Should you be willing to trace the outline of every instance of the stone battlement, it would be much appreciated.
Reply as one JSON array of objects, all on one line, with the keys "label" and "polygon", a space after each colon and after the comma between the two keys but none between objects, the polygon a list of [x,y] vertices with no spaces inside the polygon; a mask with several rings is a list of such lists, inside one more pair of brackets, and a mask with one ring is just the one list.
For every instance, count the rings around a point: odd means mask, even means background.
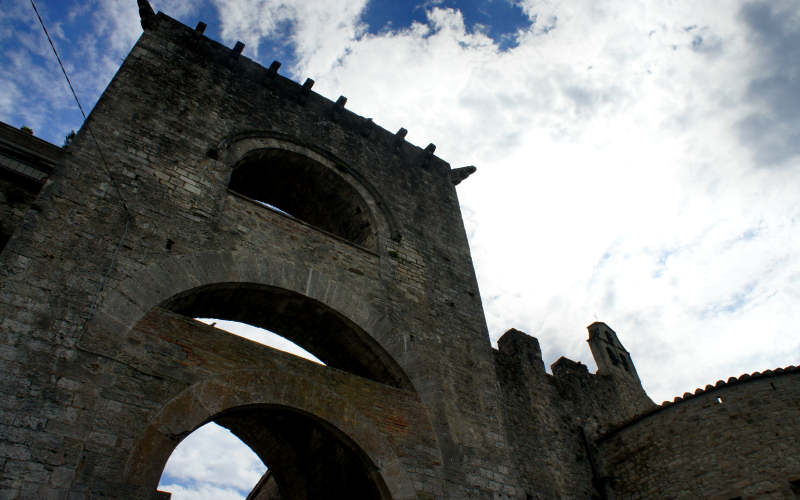
[{"label": "stone battlement", "polygon": [[[146,17],[142,24],[146,31],[155,34],[167,43],[179,46],[184,52],[185,59],[194,63],[213,66],[221,73],[220,77],[248,81],[316,113],[320,119],[335,122],[342,128],[372,141],[382,143],[404,158],[410,166],[450,170],[450,164],[434,155],[436,147],[433,143],[421,148],[405,140],[407,131],[404,127],[393,133],[374,123],[372,119],[363,117],[346,109],[347,97],[339,96],[335,102],[313,91],[314,80],[307,78],[302,85],[278,73],[281,63],[276,60],[267,68],[241,54],[245,44],[238,42],[232,49],[205,36],[205,23],[200,22],[194,30],[159,11],[151,17]],[[259,113],[256,108],[250,112]],[[270,113],[264,109],[265,116]]]}]

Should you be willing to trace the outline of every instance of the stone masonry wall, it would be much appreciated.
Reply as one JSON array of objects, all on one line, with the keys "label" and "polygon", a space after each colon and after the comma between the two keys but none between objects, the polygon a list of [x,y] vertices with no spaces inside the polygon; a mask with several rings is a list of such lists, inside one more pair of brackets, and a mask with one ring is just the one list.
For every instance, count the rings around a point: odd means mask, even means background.
[{"label": "stone masonry wall", "polygon": [[507,439],[511,447],[517,474],[528,498],[567,498],[584,499],[599,496],[602,486],[597,464],[596,450],[592,443],[599,433],[634,416],[638,412],[641,399],[646,397],[641,386],[638,394],[631,394],[631,383],[611,375],[594,375],[589,373],[585,365],[563,358],[552,365],[553,376],[546,373],[537,339],[511,329],[498,342],[499,349],[495,354],[497,372],[503,399],[504,418],[507,424]]},{"label": "stone masonry wall", "polygon": [[0,253],[15,230],[22,224],[24,217],[55,165],[61,161],[64,153],[63,149],[35,137],[30,134],[0,122]]},{"label": "stone masonry wall", "polygon": [[727,499],[740,498],[795,498],[800,492],[800,372],[794,368],[776,373],[772,372],[753,377],[744,376],[691,395],[687,395],[602,437],[598,442],[603,471],[610,479],[609,498],[667,498],[682,499],[705,498]]},{"label": "stone masonry wall", "polygon": [[[25,230],[14,235],[0,257],[0,426],[17,444],[0,448],[0,488],[8,498],[61,498],[67,491],[84,491],[107,474],[96,457],[117,446],[119,437],[97,433],[114,401],[111,391],[87,399],[81,390],[94,391],[102,376],[80,368],[107,359],[126,367],[132,378],[118,383],[140,383],[137,365],[123,355],[129,343],[137,341],[131,330],[146,313],[174,295],[199,286],[223,282],[246,282],[283,287],[333,307],[363,329],[403,368],[428,410],[444,464],[434,472],[444,498],[506,497],[518,494],[503,431],[492,353],[455,190],[445,162],[330,101],[262,67],[164,15],[158,13],[119,70],[37,199],[37,210],[25,214]],[[376,251],[366,250],[275,213],[228,192],[227,183],[241,146],[274,144],[274,140],[328,163],[367,200],[376,234]],[[86,131],[90,128],[102,147],[104,160]],[[74,371],[84,375],[76,380],[63,375]]]}]

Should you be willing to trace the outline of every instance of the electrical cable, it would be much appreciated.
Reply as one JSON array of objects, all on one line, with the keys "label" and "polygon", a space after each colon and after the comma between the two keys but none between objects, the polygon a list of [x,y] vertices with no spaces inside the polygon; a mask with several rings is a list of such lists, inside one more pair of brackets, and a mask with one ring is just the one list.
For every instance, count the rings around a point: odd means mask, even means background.
[{"label": "electrical cable", "polygon": [[88,315],[82,326],[81,331],[85,330],[86,326],[93,316],[100,299],[101,294],[107,279],[114,267],[118,253],[124,242],[128,233],[129,227],[132,217],[131,213],[119,186],[113,176],[105,156],[99,142],[95,136],[87,122],[87,117],[53,41],[48,32],[42,17],[39,12],[34,0],[29,0],[67,82],[70,90],[84,120],[83,126],[91,137],[95,144],[106,174],[117,193],[125,213],[125,226],[121,237],[113,252],[111,262],[105,273],[103,274]]}]

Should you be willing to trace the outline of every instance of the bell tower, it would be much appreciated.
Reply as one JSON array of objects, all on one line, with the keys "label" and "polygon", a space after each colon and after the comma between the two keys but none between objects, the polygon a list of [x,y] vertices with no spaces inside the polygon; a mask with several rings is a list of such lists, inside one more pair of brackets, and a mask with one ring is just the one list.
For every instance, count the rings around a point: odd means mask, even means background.
[{"label": "bell tower", "polygon": [[620,342],[617,335],[609,326],[602,322],[596,322],[588,326],[589,336],[588,342],[593,356],[596,362],[599,374],[621,377],[625,377],[640,383],[638,375],[629,353]]},{"label": "bell tower", "polygon": [[595,322],[588,326],[589,336],[588,342],[593,357],[598,368],[597,375],[609,377],[616,386],[622,404],[628,407],[630,414],[635,414],[651,408],[653,404],[643,388],[630,354],[621,343],[615,331],[603,322]]}]

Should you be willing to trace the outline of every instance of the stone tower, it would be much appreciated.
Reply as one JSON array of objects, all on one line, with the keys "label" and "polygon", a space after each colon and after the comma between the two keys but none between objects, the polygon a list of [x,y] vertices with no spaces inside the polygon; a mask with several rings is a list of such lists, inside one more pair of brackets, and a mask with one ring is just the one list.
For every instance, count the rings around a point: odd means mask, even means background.
[{"label": "stone tower", "polygon": [[[455,170],[434,155],[433,144],[423,150],[404,141],[405,130],[392,134],[346,109],[344,96],[333,102],[313,92],[311,79],[300,85],[278,74],[278,62],[266,69],[241,55],[242,45],[229,49],[203,36],[203,23],[193,30],[139,2],[144,32],[70,146],[24,222],[3,250],[0,308],[6,339],[3,385],[5,420],[26,423],[14,432],[35,451],[6,466],[4,489],[28,497],[46,493],[141,498],[153,496],[166,459],[183,436],[210,420],[229,428],[261,457],[287,498],[423,498],[500,497],[517,493],[503,433],[491,347],[454,185],[471,171]],[[267,328],[299,344],[328,365],[320,367],[200,324],[193,317],[229,319]]]},{"label": "stone tower", "polygon": [[608,377],[613,380],[618,392],[625,395],[620,400],[620,404],[626,406],[624,413],[632,415],[643,412],[652,407],[652,402],[643,389],[630,353],[624,348],[617,335],[609,326],[601,322],[595,322],[588,327],[589,335],[588,343],[593,357],[598,368],[597,375]]},{"label": "stone tower", "polygon": [[589,333],[589,337],[588,342],[593,356],[597,364],[599,374],[620,376],[629,378],[639,384],[639,379],[629,353],[620,342],[615,332],[603,322],[596,322],[588,327]]}]

